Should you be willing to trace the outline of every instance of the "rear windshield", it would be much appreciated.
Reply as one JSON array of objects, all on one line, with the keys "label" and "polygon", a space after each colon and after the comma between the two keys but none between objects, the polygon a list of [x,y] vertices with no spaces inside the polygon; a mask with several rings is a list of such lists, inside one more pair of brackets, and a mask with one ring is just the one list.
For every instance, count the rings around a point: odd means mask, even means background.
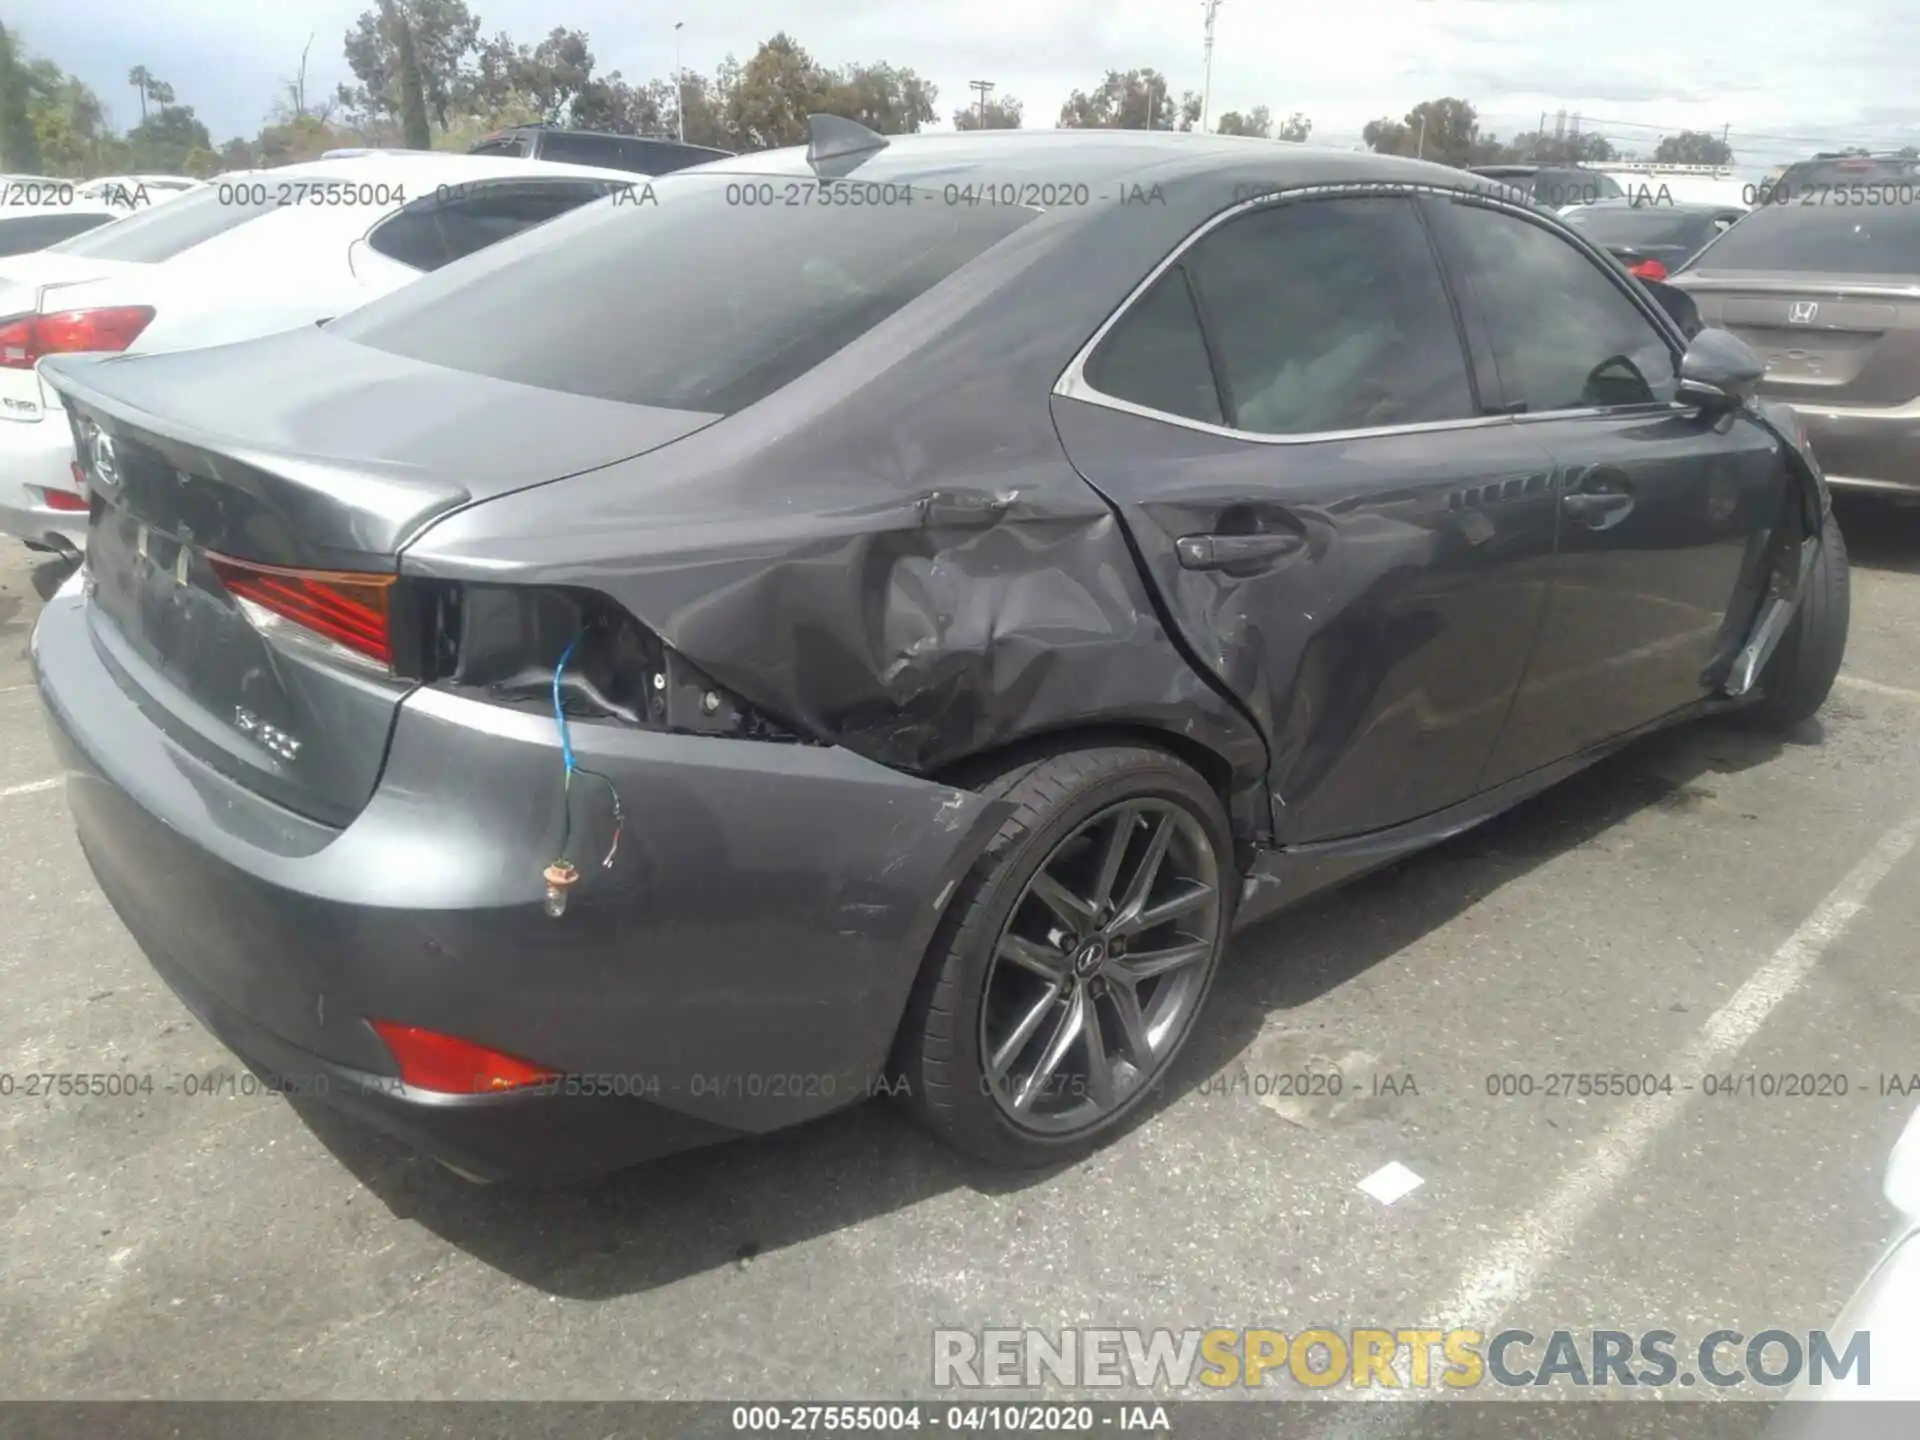
[{"label": "rear windshield", "polygon": [[782,204],[793,178],[688,173],[650,181],[498,244],[329,323],[330,332],[391,353],[517,383],[623,402],[717,414],[742,409],[802,375],[1037,216],[1037,210],[1013,206],[950,206],[940,193],[851,181],[837,182],[876,197],[860,205]]},{"label": "rear windshield", "polygon": [[160,263],[274,209],[275,186],[251,187],[231,182],[238,177],[229,177],[48,248],[54,252],[117,262]]},{"label": "rear windshield", "polygon": [[1765,188],[1777,195],[1778,200],[1789,203],[1804,195],[1833,188],[1860,185],[1884,186],[1890,184],[1909,187],[1909,193],[1901,197],[1903,203],[1912,203],[1911,189],[1920,179],[1920,160],[1895,157],[1852,157],[1846,158],[1800,162],[1790,165],[1778,179]]},{"label": "rear windshield", "polygon": [[1693,260],[1689,268],[1902,275],[1920,274],[1920,205],[1867,209],[1839,205],[1766,205],[1740,221]]},{"label": "rear windshield", "polygon": [[1605,246],[1699,246],[1714,233],[1713,218],[1708,215],[1673,210],[1650,205],[1605,209],[1586,207],[1572,211],[1564,219],[1596,243]]}]

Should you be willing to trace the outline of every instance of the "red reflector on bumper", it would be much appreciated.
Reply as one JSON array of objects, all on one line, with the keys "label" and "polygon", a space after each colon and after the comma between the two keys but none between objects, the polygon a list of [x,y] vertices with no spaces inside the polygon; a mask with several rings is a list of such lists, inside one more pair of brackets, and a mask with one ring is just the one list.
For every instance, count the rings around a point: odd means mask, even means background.
[{"label": "red reflector on bumper", "polygon": [[369,1022],[391,1051],[399,1065],[402,1082],[410,1087],[448,1094],[496,1093],[559,1079],[559,1073],[486,1048],[472,1042],[425,1029],[374,1018]]},{"label": "red reflector on bumper", "polygon": [[70,492],[42,488],[41,494],[47,507],[57,511],[80,513],[88,512],[90,508],[89,503],[84,496]]}]

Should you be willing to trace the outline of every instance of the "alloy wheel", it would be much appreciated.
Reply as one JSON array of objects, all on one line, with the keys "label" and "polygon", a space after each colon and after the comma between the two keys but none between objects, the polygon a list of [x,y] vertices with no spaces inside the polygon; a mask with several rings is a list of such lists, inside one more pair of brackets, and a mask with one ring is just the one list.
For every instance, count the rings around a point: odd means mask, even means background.
[{"label": "alloy wheel", "polygon": [[1116,803],[1098,812],[1055,847],[1024,887],[999,936],[985,978],[979,1037],[984,1081],[1007,1117],[1024,1130],[1053,1136],[1086,1129],[1127,1104],[1155,1076],[1177,1046],[1203,993],[1223,914],[1218,862],[1204,826],[1188,809],[1168,800],[1141,798]]}]

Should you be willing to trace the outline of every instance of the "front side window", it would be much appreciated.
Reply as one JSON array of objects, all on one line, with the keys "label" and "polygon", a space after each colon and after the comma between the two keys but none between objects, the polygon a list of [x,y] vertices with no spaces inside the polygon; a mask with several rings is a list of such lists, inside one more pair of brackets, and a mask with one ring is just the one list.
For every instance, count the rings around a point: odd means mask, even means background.
[{"label": "front side window", "polygon": [[1183,260],[1216,354],[1229,425],[1256,433],[1299,434],[1407,425],[1474,417],[1478,412],[1458,331],[1430,242],[1410,199],[1387,196],[1307,201],[1258,210],[1230,221],[1200,241]]},{"label": "front side window", "polygon": [[1666,336],[1584,252],[1543,226],[1516,215],[1460,201],[1442,208],[1462,264],[1484,311],[1507,400],[1525,414],[1671,401],[1676,385],[1675,361]]}]

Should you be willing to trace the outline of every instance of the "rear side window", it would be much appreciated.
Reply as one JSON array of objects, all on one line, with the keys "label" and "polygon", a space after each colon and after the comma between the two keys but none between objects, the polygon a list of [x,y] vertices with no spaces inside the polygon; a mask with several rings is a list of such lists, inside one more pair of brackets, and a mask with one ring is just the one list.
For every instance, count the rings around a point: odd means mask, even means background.
[{"label": "rear side window", "polygon": [[223,180],[138,212],[114,224],[93,230],[47,248],[59,253],[119,262],[161,263],[276,209],[274,183],[255,186]]},{"label": "rear side window", "polygon": [[1847,205],[1793,203],[1762,206],[1728,230],[1693,261],[1694,268],[1914,276],[1920,273],[1920,204],[1863,208]]},{"label": "rear side window", "polygon": [[1585,253],[1540,224],[1483,206],[1455,203],[1439,209],[1486,318],[1507,399],[1528,413],[1647,404],[1672,400],[1676,385],[1675,360],[1665,336]]},{"label": "rear side window", "polygon": [[0,218],[0,255],[18,255],[42,249],[99,227],[116,217],[110,214],[80,211]]},{"label": "rear side window", "polygon": [[1103,394],[1163,413],[1217,425],[1225,421],[1185,270],[1177,265],[1168,270],[1140,300],[1128,309],[1089,359],[1083,374],[1088,383]]},{"label": "rear side window", "polygon": [[469,153],[515,157],[525,157],[529,151],[526,136],[517,133],[498,137],[484,139],[471,146]]},{"label": "rear side window", "polygon": [[1432,247],[1410,201],[1399,196],[1311,201],[1260,210],[1229,222],[1200,242],[1185,259],[1218,360],[1232,426],[1259,433],[1294,434],[1386,427],[1472,417],[1477,411],[1462,344]]},{"label": "rear side window", "polygon": [[614,136],[557,133],[544,134],[539,158],[549,161],[619,168],[624,160],[621,138]]},{"label": "rear side window", "polygon": [[755,177],[690,174],[651,182],[647,202],[594,206],[496,245],[465,264],[404,287],[329,324],[332,333],[388,352],[517,383],[635,404],[722,414],[745,407],[804,374],[1038,215],[1022,207],[958,207],[941,204],[938,191],[913,191],[914,201],[867,208],[742,206],[738,195]]},{"label": "rear side window", "polygon": [[376,227],[367,237],[367,244],[380,254],[423,271],[432,271],[609,193],[606,182],[524,180],[488,183],[469,190],[454,186],[455,196],[444,201],[435,196],[414,203]]}]

